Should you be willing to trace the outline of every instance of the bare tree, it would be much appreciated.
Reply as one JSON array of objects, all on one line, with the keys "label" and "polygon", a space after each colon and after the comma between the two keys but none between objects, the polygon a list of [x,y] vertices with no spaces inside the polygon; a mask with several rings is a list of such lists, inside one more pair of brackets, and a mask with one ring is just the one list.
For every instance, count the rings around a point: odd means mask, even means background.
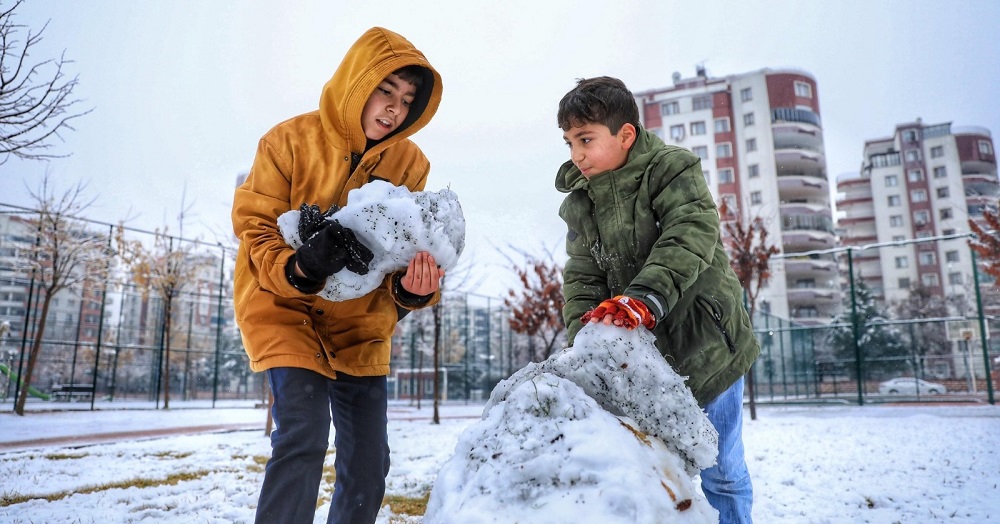
[{"label": "bare tree", "polygon": [[84,199],[85,185],[79,183],[57,197],[47,174],[43,179],[39,190],[30,192],[37,205],[37,218],[27,221],[36,228],[37,236],[30,255],[31,269],[43,293],[40,313],[23,380],[23,386],[16,401],[15,412],[23,416],[26,401],[33,374],[41,349],[51,302],[57,293],[81,284],[90,279],[102,277],[107,268],[106,237],[99,234],[88,231],[77,217],[91,205],[93,201]]},{"label": "bare tree", "polygon": [[[562,266],[554,261],[551,255],[544,259],[521,253],[525,260],[523,267],[516,265],[508,258],[520,283],[520,288],[510,289],[504,305],[511,309],[510,324],[511,330],[528,336],[529,346],[529,358],[534,361],[540,361],[550,357],[560,336],[566,328],[562,313],[565,302],[563,293]],[[535,345],[536,337],[542,340],[542,353],[538,354]]]},{"label": "bare tree", "polygon": [[[770,279],[770,258],[780,252],[777,247],[768,244],[768,231],[762,218],[758,215],[748,222],[739,210],[730,210],[727,204],[724,200],[720,208],[720,215],[723,221],[723,230],[730,258],[730,264],[738,278],[747,300],[749,309],[749,315],[752,323],[755,314],[757,298],[761,288]],[[756,419],[753,369],[747,374],[747,384],[750,401],[750,412],[752,421]]]},{"label": "bare tree", "polygon": [[174,330],[173,326],[174,302],[185,286],[196,277],[199,266],[196,259],[189,246],[182,245],[182,239],[170,236],[166,230],[156,232],[152,249],[137,241],[124,239],[124,227],[119,226],[116,240],[118,252],[133,281],[143,292],[143,300],[147,299],[151,290],[161,299],[163,306],[163,316],[160,343],[163,352],[162,373],[163,373],[164,409],[169,409],[170,393],[170,375],[171,345]]},{"label": "bare tree", "polygon": [[40,160],[67,156],[50,153],[55,138],[62,140],[61,131],[74,129],[71,124],[73,120],[90,112],[79,108],[80,100],[72,97],[78,82],[78,76],[67,77],[64,68],[72,62],[65,58],[65,50],[59,57],[33,61],[31,57],[33,49],[40,43],[48,23],[35,33],[14,21],[14,12],[24,1],[17,0],[10,7],[0,6],[0,124],[0,164],[5,163],[12,155],[21,159]]}]

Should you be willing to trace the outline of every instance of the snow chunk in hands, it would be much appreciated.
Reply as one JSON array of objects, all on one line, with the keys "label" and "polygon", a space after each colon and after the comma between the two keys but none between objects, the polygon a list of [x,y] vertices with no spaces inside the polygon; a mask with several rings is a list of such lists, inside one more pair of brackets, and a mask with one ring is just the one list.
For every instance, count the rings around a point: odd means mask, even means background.
[{"label": "snow chunk in hands", "polygon": [[646,329],[627,330],[601,324],[587,324],[577,335],[573,346],[556,353],[543,362],[530,364],[496,386],[484,411],[484,416],[503,403],[520,384],[546,372],[568,379],[579,386],[609,412],[624,415],[635,421],[642,432],[657,438],[684,460],[687,473],[692,476],[715,464],[718,452],[718,434],[684,382],[684,378],[677,374],[656,349],[653,335]]},{"label": "snow chunk in hands", "polygon": [[[360,275],[344,269],[328,278],[325,287],[318,295],[332,301],[341,301],[363,296],[380,286],[386,274],[405,268],[418,251],[428,251],[439,266],[446,270],[453,268],[457,263],[465,244],[465,219],[456,194],[450,190],[410,192],[408,188],[377,180],[350,191],[346,205],[329,218],[352,230],[358,239],[372,251],[374,256],[367,275]],[[284,213],[278,219],[279,230],[287,244],[297,250],[303,243],[298,234],[299,210],[295,209]]]},{"label": "snow chunk in hands", "polygon": [[436,524],[539,521],[538,515],[558,516],[564,522],[641,523],[684,522],[717,522],[718,514],[696,491],[690,479],[683,476],[683,462],[656,439],[649,439],[634,428],[628,419],[616,417],[598,405],[581,387],[566,379],[542,372],[507,386],[502,403],[494,403],[481,420],[462,433],[454,455],[440,470],[423,521]]}]

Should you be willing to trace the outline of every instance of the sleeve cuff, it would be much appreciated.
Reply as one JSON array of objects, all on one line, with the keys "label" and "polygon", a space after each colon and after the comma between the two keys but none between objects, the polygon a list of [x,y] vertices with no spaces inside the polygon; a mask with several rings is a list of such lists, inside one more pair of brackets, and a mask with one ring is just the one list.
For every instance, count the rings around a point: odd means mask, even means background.
[{"label": "sleeve cuff", "polygon": [[297,276],[295,273],[296,262],[295,255],[288,259],[285,268],[285,273],[287,281],[297,290],[305,294],[315,294],[321,291],[325,285],[325,281],[319,281]]}]

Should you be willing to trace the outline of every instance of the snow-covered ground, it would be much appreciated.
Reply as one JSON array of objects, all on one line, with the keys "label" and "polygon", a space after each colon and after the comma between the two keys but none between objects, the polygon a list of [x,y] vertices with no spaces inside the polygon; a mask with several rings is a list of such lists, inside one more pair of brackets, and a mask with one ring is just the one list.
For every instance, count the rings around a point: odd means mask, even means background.
[{"label": "snow-covered ground", "polygon": [[[177,409],[155,411],[35,412],[21,418],[6,411],[0,415],[0,523],[191,523],[251,523],[269,443],[262,430],[266,413],[260,409],[227,407],[218,409]],[[758,406],[758,420],[744,422],[749,467],[755,483],[754,519],[759,523],[891,523],[958,522],[1000,522],[1000,407],[996,406]],[[421,410],[404,402],[390,406],[390,443],[393,453],[387,493],[415,498],[429,493],[439,468],[449,459],[462,431],[476,421],[484,406],[459,403],[442,405],[440,425],[430,424],[431,404],[424,403]],[[3,450],[4,443],[77,434],[104,433],[184,426],[209,426],[225,423],[256,428],[238,431],[144,439],[89,445],[48,445],[35,449]],[[385,512],[379,522],[421,522]],[[558,522],[558,517],[538,511],[538,522]],[[325,522],[326,505],[317,510],[316,522]],[[329,486],[322,488],[321,503],[329,499]]]}]

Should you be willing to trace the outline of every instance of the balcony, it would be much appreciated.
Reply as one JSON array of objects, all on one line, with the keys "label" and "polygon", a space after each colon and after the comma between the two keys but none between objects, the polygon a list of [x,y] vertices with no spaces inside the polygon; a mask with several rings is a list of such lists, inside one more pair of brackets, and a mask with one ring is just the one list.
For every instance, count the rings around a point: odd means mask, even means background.
[{"label": "balcony", "polygon": [[823,138],[822,129],[815,125],[809,123],[791,122],[793,123],[782,122],[776,123],[772,126],[772,134],[775,149],[804,149],[818,151],[822,151],[823,145]]},{"label": "balcony", "polygon": [[786,277],[789,281],[793,279],[812,278],[818,280],[826,280],[836,278],[838,271],[838,266],[836,262],[831,260],[802,258],[785,259],[785,267]]},{"label": "balcony", "polygon": [[780,199],[785,200],[807,199],[817,197],[828,198],[829,190],[829,186],[826,179],[808,175],[801,173],[795,173],[791,174],[780,174],[777,179]]},{"label": "balcony", "polygon": [[777,149],[775,152],[775,159],[778,176],[806,176],[826,180],[825,158],[822,153],[801,149]]},{"label": "balcony", "polygon": [[991,196],[996,196],[1000,187],[996,174],[988,173],[963,173],[962,179],[967,194],[973,194]]},{"label": "balcony", "polygon": [[790,288],[786,291],[789,304],[792,307],[804,304],[809,304],[826,305],[835,304],[840,302],[840,290],[837,288],[813,288],[806,287],[802,288]]},{"label": "balcony", "polygon": [[776,108],[772,110],[772,123],[783,122],[796,122],[810,124],[817,127],[822,127],[821,123],[820,116],[810,110],[794,108]]}]

